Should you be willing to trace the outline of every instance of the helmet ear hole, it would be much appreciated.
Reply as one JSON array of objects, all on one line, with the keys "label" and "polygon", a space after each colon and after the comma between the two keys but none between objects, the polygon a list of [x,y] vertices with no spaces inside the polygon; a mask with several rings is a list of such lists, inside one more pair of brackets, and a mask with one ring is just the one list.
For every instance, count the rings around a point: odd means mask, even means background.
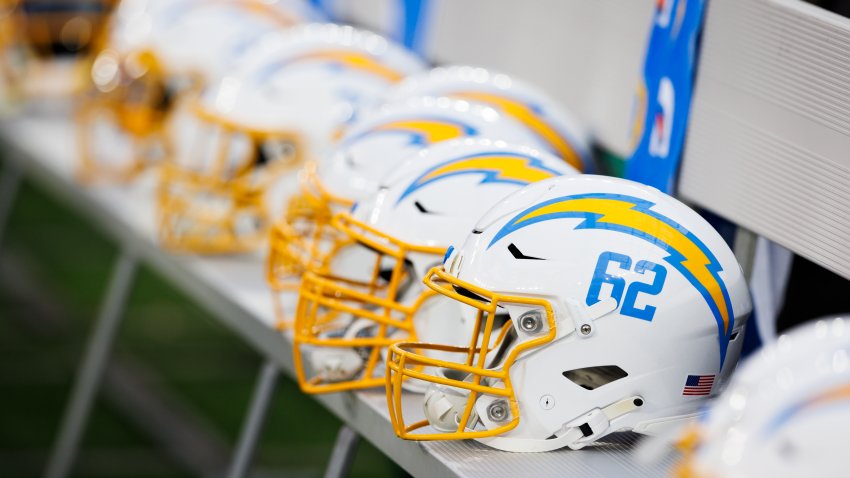
[{"label": "helmet ear hole", "polygon": [[628,376],[628,373],[621,368],[615,365],[609,365],[607,366],[598,366],[575,369],[562,372],[565,378],[587,390],[593,390]]}]

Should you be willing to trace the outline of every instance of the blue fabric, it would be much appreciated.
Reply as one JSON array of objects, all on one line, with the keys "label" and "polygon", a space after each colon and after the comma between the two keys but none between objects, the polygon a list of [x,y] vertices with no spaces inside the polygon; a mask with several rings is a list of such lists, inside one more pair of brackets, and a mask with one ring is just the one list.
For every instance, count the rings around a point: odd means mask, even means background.
[{"label": "blue fabric", "polygon": [[697,45],[704,9],[704,0],[665,0],[658,5],[649,39],[645,61],[642,94],[637,100],[646,107],[642,118],[636,118],[643,126],[639,143],[626,165],[626,177],[655,187],[667,193],[673,192],[684,141],[690,104],[697,53]]},{"label": "blue fabric", "polygon": [[328,21],[337,21],[332,6],[333,0],[309,0],[309,2],[315,9],[324,14]]},{"label": "blue fabric", "polygon": [[398,40],[406,47],[424,57],[425,39],[425,32],[428,32],[430,0],[398,0],[401,13],[401,23],[398,35]]}]

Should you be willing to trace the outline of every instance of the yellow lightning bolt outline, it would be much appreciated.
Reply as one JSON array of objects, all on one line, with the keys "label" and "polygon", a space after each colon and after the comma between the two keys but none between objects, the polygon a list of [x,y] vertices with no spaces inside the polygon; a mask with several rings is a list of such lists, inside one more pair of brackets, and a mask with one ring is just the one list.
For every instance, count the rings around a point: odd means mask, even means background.
[{"label": "yellow lightning bolt outline", "polygon": [[432,144],[452,139],[464,137],[468,136],[467,129],[465,126],[437,120],[419,119],[414,120],[399,120],[386,123],[376,127],[373,131],[380,131],[382,132],[395,131],[407,132],[422,135],[428,144]]},{"label": "yellow lightning bolt outline", "polygon": [[488,104],[502,111],[520,122],[533,131],[547,142],[566,162],[581,172],[584,168],[581,158],[568,141],[550,124],[543,119],[528,106],[518,101],[502,96],[490,93],[468,91],[452,93],[451,97],[469,100]]},{"label": "yellow lightning bolt outline", "polygon": [[405,75],[377,61],[372,56],[346,50],[323,50],[304,55],[292,61],[294,62],[313,61],[323,61],[340,63],[356,70],[362,70],[383,78],[392,83],[396,83],[402,80]]},{"label": "yellow lightning bolt outline", "polygon": [[417,183],[423,183],[447,175],[465,172],[486,171],[496,173],[494,177],[502,180],[529,183],[536,182],[556,176],[561,174],[554,171],[535,166],[530,163],[528,158],[504,155],[506,156],[489,156],[469,158],[442,166],[430,172],[421,178]]}]

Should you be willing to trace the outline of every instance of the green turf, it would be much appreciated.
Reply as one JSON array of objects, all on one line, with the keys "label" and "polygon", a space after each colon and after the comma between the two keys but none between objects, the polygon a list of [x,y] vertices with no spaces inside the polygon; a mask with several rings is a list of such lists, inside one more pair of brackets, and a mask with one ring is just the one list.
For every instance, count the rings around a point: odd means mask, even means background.
[{"label": "green turf", "polygon": [[[5,253],[14,255],[38,285],[38,295],[59,318],[45,315],[25,303],[7,288],[0,288],[0,476],[40,476],[93,318],[115,257],[115,247],[89,225],[36,188],[25,184],[20,192],[2,246]],[[133,357],[155,373],[156,382],[186,403],[230,444],[236,439],[262,358],[149,269],[140,270],[114,352],[120,357]],[[297,476],[321,476],[340,422],[310,398],[302,395],[288,378],[279,386],[256,462],[264,477],[293,473]],[[87,431],[75,476],[175,477],[187,475],[167,454],[131,421],[103,400],[98,401]],[[368,443],[361,444],[352,476],[405,476],[403,471]]]}]

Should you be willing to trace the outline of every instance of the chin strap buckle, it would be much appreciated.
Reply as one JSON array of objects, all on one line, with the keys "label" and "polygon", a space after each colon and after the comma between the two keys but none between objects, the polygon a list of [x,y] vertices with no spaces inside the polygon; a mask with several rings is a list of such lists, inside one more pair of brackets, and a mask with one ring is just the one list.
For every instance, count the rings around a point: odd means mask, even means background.
[{"label": "chin strap buckle", "polygon": [[643,398],[639,396],[632,396],[620,400],[600,409],[596,408],[584,415],[566,424],[562,429],[567,434],[575,437],[574,441],[569,439],[568,447],[574,450],[580,449],[599,438],[610,433],[610,422],[643,406],[644,402]]}]

